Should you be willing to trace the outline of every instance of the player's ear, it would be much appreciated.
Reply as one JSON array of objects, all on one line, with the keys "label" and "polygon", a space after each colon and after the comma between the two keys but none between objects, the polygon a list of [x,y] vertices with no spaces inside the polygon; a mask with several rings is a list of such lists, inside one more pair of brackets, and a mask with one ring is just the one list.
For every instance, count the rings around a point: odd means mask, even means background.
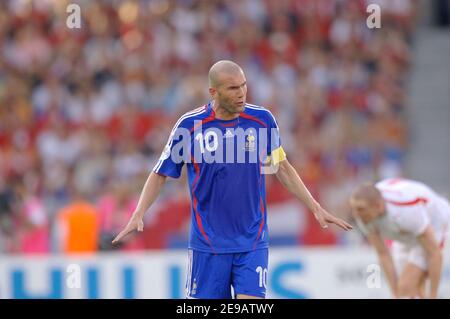
[{"label": "player's ear", "polygon": [[384,210],[384,202],[381,198],[380,200],[378,200],[377,204],[377,208],[380,213],[382,213]]},{"label": "player's ear", "polygon": [[210,95],[213,97],[215,97],[217,93],[217,90],[215,88],[211,87],[210,86],[209,91]]}]

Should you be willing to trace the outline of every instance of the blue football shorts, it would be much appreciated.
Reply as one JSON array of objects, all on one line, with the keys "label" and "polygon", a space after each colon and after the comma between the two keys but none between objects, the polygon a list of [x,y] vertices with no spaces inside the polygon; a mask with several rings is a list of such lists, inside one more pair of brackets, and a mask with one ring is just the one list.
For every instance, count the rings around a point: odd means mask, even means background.
[{"label": "blue football shorts", "polygon": [[[204,252],[193,250],[189,250],[189,259],[186,286],[187,298],[212,299],[230,299],[239,294],[247,295],[264,298],[266,294],[268,263],[268,248],[240,253],[233,253],[217,254]],[[233,297],[231,287],[233,287],[234,293]]]}]

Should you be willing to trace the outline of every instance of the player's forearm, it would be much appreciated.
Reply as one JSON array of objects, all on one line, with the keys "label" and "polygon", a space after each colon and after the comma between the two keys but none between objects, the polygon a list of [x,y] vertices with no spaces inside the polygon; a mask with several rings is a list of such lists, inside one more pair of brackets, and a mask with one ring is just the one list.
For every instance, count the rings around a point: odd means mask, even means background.
[{"label": "player's forearm", "polygon": [[437,298],[437,294],[439,286],[440,279],[442,266],[442,255],[440,250],[437,250],[430,255],[428,260],[429,266],[429,270],[428,268],[429,273],[430,283],[430,298]]},{"label": "player's forearm", "polygon": [[397,294],[397,278],[395,269],[393,261],[391,256],[388,252],[386,253],[378,254],[380,263],[383,271],[385,275],[392,293],[396,298]]},{"label": "player's forearm", "polygon": [[139,217],[143,217],[145,213],[153,203],[159,194],[166,180],[166,177],[152,172],[149,176],[144,186],[139,199],[135,212]]},{"label": "player's forearm", "polygon": [[301,179],[294,167],[286,160],[279,163],[279,168],[276,174],[277,177],[283,185],[285,187],[301,201],[311,210],[313,211],[320,207],[317,201],[313,197]]}]

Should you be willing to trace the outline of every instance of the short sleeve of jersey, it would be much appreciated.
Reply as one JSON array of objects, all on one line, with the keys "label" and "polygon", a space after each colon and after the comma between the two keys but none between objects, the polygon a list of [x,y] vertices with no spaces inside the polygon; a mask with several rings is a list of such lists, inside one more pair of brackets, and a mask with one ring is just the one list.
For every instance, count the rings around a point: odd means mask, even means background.
[{"label": "short sleeve of jersey", "polygon": [[267,155],[271,157],[273,165],[282,161],[287,157],[282,147],[279,129],[277,122],[275,118],[269,110],[267,118],[268,126],[268,134],[269,140],[267,144]]},{"label": "short sleeve of jersey", "polygon": [[402,231],[409,232],[417,236],[423,233],[427,227],[431,223],[424,207],[420,205],[416,205],[414,206],[397,208],[397,212],[395,220],[397,224]]},{"label": "short sleeve of jersey", "polygon": [[182,168],[184,164],[183,157],[189,154],[183,154],[183,145],[190,142],[190,136],[186,127],[186,121],[181,121],[181,123],[177,123],[172,130],[168,140],[160,157],[157,163],[153,169],[153,172],[174,178],[179,178],[181,174]]}]

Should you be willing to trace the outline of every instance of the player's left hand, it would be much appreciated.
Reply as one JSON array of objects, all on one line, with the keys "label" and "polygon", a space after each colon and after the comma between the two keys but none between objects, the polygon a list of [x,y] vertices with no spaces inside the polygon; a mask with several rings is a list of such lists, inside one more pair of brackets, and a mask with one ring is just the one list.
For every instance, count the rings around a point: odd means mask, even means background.
[{"label": "player's left hand", "polygon": [[313,212],[314,215],[316,219],[320,224],[322,228],[328,228],[328,224],[335,224],[346,231],[354,228],[348,223],[341,219],[336,217],[328,212],[320,206],[318,206]]}]

